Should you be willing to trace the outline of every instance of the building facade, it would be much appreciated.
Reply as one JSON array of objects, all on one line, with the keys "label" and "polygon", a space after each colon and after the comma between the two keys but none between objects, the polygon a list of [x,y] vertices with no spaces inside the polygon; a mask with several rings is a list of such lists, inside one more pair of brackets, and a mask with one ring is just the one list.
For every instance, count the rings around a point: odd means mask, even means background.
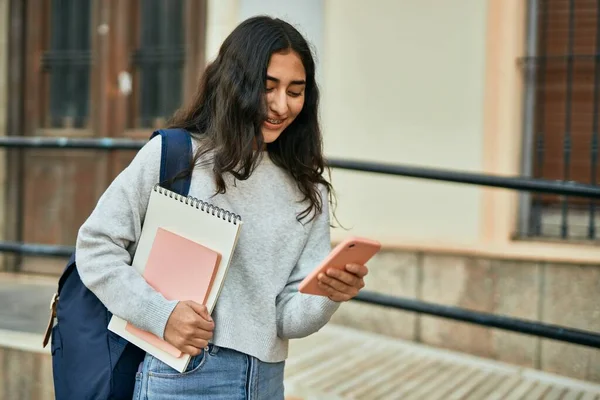
[{"label": "building facade", "polygon": [[[164,122],[179,103],[189,97],[201,68],[214,57],[222,40],[240,21],[251,15],[266,14],[282,17],[296,25],[312,42],[318,62],[318,81],[322,90],[322,116],[326,156],[463,171],[596,183],[597,163],[598,69],[598,12],[596,2],[557,0],[415,0],[366,2],[354,0],[266,1],[257,0],[81,1],[0,1],[4,23],[0,37],[0,65],[0,104],[10,98],[10,106],[0,108],[0,131],[10,135],[144,138]],[[344,227],[332,230],[334,243],[349,235],[369,236],[381,241],[385,250],[371,263],[368,290],[600,332],[600,249],[596,232],[596,204],[590,201],[339,170],[334,170],[331,177],[338,196],[337,216]],[[4,188],[4,237],[33,243],[70,244],[103,189],[133,156],[131,152],[29,150],[9,160]],[[588,380],[600,381],[600,351],[583,347],[350,302],[334,316],[334,322]],[[25,257],[5,262],[6,269],[32,273],[58,274],[64,261]]]}]

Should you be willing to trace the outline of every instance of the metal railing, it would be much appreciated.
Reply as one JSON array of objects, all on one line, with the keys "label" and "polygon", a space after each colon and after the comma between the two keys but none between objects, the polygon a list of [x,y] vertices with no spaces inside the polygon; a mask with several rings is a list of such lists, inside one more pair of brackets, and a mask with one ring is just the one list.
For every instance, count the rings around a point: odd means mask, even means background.
[{"label": "metal railing", "polygon": [[[398,297],[367,291],[363,291],[353,300],[361,302],[450,319],[488,327],[511,331],[600,349],[600,334],[592,332],[516,318],[469,310],[464,308],[434,304],[417,300]],[[328,159],[328,164],[333,168],[433,180],[541,193],[546,193],[595,199],[600,198],[600,187],[595,185],[517,177],[511,177],[452,171],[437,169],[338,159]],[[0,148],[77,149],[116,150],[137,150],[147,142],[143,140],[114,139],[110,138],[92,139],[61,138],[7,137],[0,137]],[[68,257],[75,248],[68,246],[63,246],[10,242],[0,242],[0,252],[39,256]]]}]

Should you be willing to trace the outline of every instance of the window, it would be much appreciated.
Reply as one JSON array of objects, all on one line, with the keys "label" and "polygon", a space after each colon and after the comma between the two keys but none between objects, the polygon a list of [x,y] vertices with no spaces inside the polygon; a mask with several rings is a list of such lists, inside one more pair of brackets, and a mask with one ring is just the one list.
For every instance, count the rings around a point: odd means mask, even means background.
[{"label": "window", "polygon": [[135,71],[134,96],[132,100],[130,116],[128,123],[128,128],[149,128],[162,126],[164,122],[181,104],[183,91],[182,86],[185,60],[183,4],[183,0],[144,0],[139,3],[140,20],[136,30],[132,36],[138,45],[133,54],[133,64]]},{"label": "window", "polygon": [[[30,136],[114,137],[148,138],[154,128],[163,126],[172,113],[195,92],[196,83],[204,64],[206,0],[14,0],[10,19],[20,24],[22,34],[14,48],[23,48],[23,57],[15,57],[9,63],[10,67],[23,72],[21,81],[10,95],[22,106],[23,118],[15,124],[15,131]],[[135,151],[42,150],[28,149],[19,152],[8,167],[12,194],[6,209],[15,213],[7,233],[9,239],[31,243],[73,245],[78,229],[89,214],[103,191],[117,174],[121,172],[134,156]],[[23,256],[14,269],[35,272],[61,272],[64,262]]]},{"label": "window", "polygon": [[[600,10],[596,0],[535,0],[529,2],[529,30],[527,46],[528,54],[522,61],[526,74],[525,111],[524,174],[538,178],[596,184],[600,179],[598,161],[600,73],[599,57],[600,53]],[[577,240],[598,240],[599,211],[596,202],[586,199],[533,194],[523,195],[521,207],[521,236],[542,237]]]},{"label": "window", "polygon": [[42,88],[45,104],[40,125],[45,128],[57,128],[66,127],[85,128],[88,123],[90,84],[91,42],[90,38],[91,18],[91,0],[55,0],[49,3],[44,1],[44,6],[51,9],[44,12],[50,17],[45,22],[49,22],[45,27],[45,36],[48,40],[41,62],[43,67]]}]

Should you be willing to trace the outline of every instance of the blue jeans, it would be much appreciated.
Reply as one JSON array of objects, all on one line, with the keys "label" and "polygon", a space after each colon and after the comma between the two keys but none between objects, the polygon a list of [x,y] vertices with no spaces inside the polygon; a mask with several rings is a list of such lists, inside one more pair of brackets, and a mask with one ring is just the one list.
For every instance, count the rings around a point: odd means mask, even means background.
[{"label": "blue jeans", "polygon": [[181,374],[154,357],[147,354],[141,367],[141,371],[137,373],[133,400],[186,400],[190,399],[231,400],[275,400],[284,399],[284,388],[283,384],[284,370],[284,362],[274,363],[265,363],[251,356],[232,350],[215,346],[210,344],[207,350],[191,359],[187,369]]}]

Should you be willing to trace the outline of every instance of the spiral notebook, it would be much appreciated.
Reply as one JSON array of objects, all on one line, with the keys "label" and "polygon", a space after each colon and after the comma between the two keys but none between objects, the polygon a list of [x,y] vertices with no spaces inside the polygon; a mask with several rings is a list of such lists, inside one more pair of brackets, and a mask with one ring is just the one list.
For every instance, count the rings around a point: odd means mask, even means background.
[{"label": "spiral notebook", "polygon": [[[220,263],[221,255],[217,252],[193,241],[162,228],[158,228],[143,274],[144,279],[156,290],[169,300],[192,300],[200,304],[205,304],[212,287],[213,282]],[[180,357],[182,352],[164,340],[151,333],[142,330],[127,322],[126,330],[141,339],[176,357]]]},{"label": "spiral notebook", "polygon": [[[160,291],[161,280],[159,276],[169,270],[160,264],[161,253],[168,251],[169,247],[174,246],[180,250],[175,257],[184,257],[185,261],[178,259],[168,268],[177,268],[179,263],[184,268],[211,268],[212,259],[214,271],[200,275],[209,276],[212,281],[207,285],[198,274],[190,275],[190,281],[198,278],[197,291],[194,296],[190,296],[190,282],[183,282],[180,294],[172,282],[168,283],[163,294],[166,298],[182,300],[192,300],[205,299],[205,304],[210,313],[213,310],[225,279],[238,238],[242,222],[240,216],[195,198],[182,196],[158,186],[152,190],[139,242],[131,265],[144,277],[148,266],[148,282]],[[107,328],[180,372],[186,369],[191,357],[178,351],[159,338],[135,328],[119,317],[113,316]],[[185,276],[185,272],[179,271],[178,276]],[[192,258],[199,258],[195,266]]]}]

